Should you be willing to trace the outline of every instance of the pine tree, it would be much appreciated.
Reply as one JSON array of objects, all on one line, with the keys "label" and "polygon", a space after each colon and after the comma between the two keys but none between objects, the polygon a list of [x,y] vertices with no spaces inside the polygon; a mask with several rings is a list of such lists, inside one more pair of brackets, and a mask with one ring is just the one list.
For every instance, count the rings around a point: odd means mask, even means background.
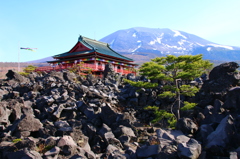
[{"label": "pine tree", "polygon": [[28,65],[27,67],[23,69],[24,72],[29,73],[34,71],[37,67],[32,65]]},{"label": "pine tree", "polygon": [[[174,98],[177,103],[177,111],[176,116],[178,120],[180,117],[180,108],[181,102],[180,95],[190,96],[194,96],[199,90],[198,88],[189,84],[189,81],[193,80],[198,77],[199,77],[209,69],[213,66],[208,60],[203,60],[201,54],[197,55],[184,55],[180,56],[168,55],[165,57],[158,57],[150,61],[143,64],[142,65],[139,70],[140,74],[145,76],[152,81],[156,80],[160,80],[165,83],[162,88],[163,92],[159,96],[162,98],[170,97],[168,98]],[[144,82],[141,81],[137,82],[127,80],[131,85],[138,87],[149,88],[153,88],[158,87],[158,83]]]}]

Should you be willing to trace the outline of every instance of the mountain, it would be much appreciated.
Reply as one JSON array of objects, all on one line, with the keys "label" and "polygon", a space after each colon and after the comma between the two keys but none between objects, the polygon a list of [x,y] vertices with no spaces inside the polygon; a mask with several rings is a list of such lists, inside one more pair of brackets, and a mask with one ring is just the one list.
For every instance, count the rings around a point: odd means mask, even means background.
[{"label": "mountain", "polygon": [[27,62],[29,63],[46,63],[46,61],[50,61],[55,60],[54,58],[50,56],[51,57],[48,57],[36,60],[30,61]]},{"label": "mountain", "polygon": [[231,46],[217,44],[213,42],[204,39],[195,35],[187,33],[182,31],[167,29],[137,27],[133,28],[122,30],[117,31],[99,40],[103,42],[109,43],[112,49],[136,60],[137,61],[142,59],[144,61],[159,56],[163,56],[171,54],[174,55],[188,55],[203,54],[203,59],[216,60],[223,60],[225,61],[240,60],[240,48]]},{"label": "mountain", "polygon": [[[213,42],[204,39],[195,35],[191,34],[181,31],[164,28],[165,29],[154,28],[136,27],[133,28],[122,30],[117,31],[99,40],[103,42],[108,43],[112,49],[130,58],[134,59],[136,63],[140,64],[158,56],[165,56],[170,54],[178,56],[179,55],[190,55],[203,54],[203,58],[205,59],[217,61],[225,61],[223,62],[240,60],[240,47],[229,46],[217,44]],[[51,56],[46,58],[37,60],[30,62],[40,62],[49,61],[53,60]]]}]

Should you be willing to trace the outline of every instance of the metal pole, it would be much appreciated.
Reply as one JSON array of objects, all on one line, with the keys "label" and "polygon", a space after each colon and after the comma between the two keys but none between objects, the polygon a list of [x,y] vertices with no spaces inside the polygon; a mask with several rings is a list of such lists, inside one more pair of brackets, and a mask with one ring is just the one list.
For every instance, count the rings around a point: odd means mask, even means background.
[{"label": "metal pole", "polygon": [[20,45],[18,41],[18,72],[20,72]]}]

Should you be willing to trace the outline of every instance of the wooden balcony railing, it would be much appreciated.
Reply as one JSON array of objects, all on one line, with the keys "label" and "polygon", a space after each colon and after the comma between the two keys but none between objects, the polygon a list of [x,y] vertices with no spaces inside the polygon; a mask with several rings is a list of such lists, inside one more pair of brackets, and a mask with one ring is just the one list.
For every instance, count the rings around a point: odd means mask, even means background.
[{"label": "wooden balcony railing", "polygon": [[[42,71],[48,72],[52,71],[56,70],[54,71],[59,71],[65,69],[69,69],[73,67],[73,65],[58,65],[54,67],[50,66],[47,66],[39,67],[35,69],[36,73],[37,71],[44,72]],[[93,72],[97,72],[97,71],[101,72],[106,68],[103,66],[99,66],[92,64],[84,64],[80,66],[79,66],[81,71],[87,70],[91,70]],[[118,69],[114,68],[114,71],[117,73],[127,74],[132,73],[136,74],[136,72],[134,71],[122,69]]]}]

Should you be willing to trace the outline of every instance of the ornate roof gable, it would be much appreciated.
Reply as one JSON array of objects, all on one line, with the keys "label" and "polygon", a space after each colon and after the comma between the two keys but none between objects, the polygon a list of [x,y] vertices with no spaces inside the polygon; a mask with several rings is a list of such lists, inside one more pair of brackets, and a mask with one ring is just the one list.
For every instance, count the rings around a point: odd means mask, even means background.
[{"label": "ornate roof gable", "polygon": [[122,59],[128,61],[133,61],[133,59],[126,57],[118,53],[111,49],[109,45],[106,43],[98,41],[82,36],[80,36],[76,45],[68,52],[61,54],[55,55],[54,58],[62,58],[66,56],[71,56],[83,54],[86,54],[94,52],[104,55],[114,57],[120,59]]}]

